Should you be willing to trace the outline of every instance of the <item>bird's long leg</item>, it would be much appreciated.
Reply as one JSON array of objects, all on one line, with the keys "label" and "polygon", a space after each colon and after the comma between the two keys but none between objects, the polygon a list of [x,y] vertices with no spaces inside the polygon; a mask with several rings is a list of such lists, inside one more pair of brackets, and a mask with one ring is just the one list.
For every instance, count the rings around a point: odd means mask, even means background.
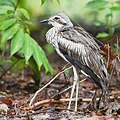
[{"label": "bird's long leg", "polygon": [[[70,101],[69,100],[68,111],[70,109],[72,98],[73,97],[74,90],[78,80],[78,75],[77,74],[76,68],[73,66],[73,73],[74,73],[74,82],[73,82],[73,87],[72,87],[71,96],[70,96]],[[77,86],[76,99],[78,97],[78,86]],[[75,103],[75,110],[77,111],[77,102]],[[77,100],[76,100],[77,101]]]},{"label": "bird's long leg", "polygon": [[78,93],[79,89],[79,82],[77,78],[76,85],[76,95],[75,108],[75,113],[77,111],[77,107],[78,99],[78,95],[79,91]]},{"label": "bird's long leg", "polygon": [[108,104],[108,92],[107,88],[105,88],[107,89],[103,88],[102,93],[103,105],[105,108]]}]

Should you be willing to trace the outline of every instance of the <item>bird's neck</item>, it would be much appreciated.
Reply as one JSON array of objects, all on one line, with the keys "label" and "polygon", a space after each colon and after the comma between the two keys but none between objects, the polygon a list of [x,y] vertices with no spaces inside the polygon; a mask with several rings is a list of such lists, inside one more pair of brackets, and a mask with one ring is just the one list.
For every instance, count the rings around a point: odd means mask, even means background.
[{"label": "bird's neck", "polygon": [[61,28],[62,27],[53,27],[49,30],[48,31],[46,34],[46,39],[48,43],[52,44],[58,41],[55,41],[58,39],[55,37],[59,37],[58,33]]}]

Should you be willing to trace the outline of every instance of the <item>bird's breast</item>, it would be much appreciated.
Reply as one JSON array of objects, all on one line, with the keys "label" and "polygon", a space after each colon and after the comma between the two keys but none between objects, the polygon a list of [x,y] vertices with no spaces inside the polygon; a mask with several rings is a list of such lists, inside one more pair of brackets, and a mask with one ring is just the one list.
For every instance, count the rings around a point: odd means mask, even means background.
[{"label": "bird's breast", "polygon": [[60,39],[60,35],[58,34],[59,28],[55,27],[52,27],[46,34],[46,38],[47,42],[54,46],[55,47],[57,47],[58,41]]}]

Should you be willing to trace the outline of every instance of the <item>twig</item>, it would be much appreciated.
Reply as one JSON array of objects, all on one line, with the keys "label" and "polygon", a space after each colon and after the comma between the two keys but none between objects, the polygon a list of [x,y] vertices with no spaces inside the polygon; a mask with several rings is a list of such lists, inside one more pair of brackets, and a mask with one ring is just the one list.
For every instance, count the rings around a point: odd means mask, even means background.
[{"label": "twig", "polygon": [[[28,107],[27,109],[34,110],[39,106],[43,106],[41,105],[52,103],[50,104],[55,103],[55,104],[58,103],[56,104],[62,103],[60,104],[67,102],[69,102],[70,98],[66,99],[61,99],[59,100],[49,99],[37,102],[34,104]],[[91,102],[92,100],[92,98],[79,98],[78,101],[85,102]],[[115,98],[114,96],[110,96],[109,99],[112,100]],[[72,102],[75,102],[76,99],[74,98],[72,98]],[[99,98],[96,98],[96,101],[99,101]],[[119,96],[116,98],[120,99],[120,96]]]},{"label": "twig", "polygon": [[[110,48],[108,48],[108,53],[107,57],[108,55],[107,60],[107,65],[106,65],[108,69],[110,61]],[[108,46],[110,45],[108,44],[107,44]]]},{"label": "twig", "polygon": [[116,90],[118,91],[110,91],[112,92],[108,95],[116,95],[120,94],[120,90]]},{"label": "twig", "polygon": [[59,102],[61,101],[52,99],[48,99],[46,100],[45,100],[37,102],[34,104],[30,106],[29,105],[29,109],[33,110],[37,108],[38,106],[50,103],[61,103]]},{"label": "twig", "polygon": [[[55,97],[64,93],[73,87],[73,85],[70,86],[62,91],[60,92],[56,95],[52,97],[54,100]],[[86,77],[85,79],[83,79],[78,83],[82,83],[82,82],[86,81]]]},{"label": "twig", "polygon": [[18,59],[9,67],[0,75],[0,79],[10,70],[13,66],[17,64],[17,62],[21,59]]},{"label": "twig", "polygon": [[36,92],[30,101],[29,105],[30,107],[33,103],[38,94],[49,85],[60,75],[66,71],[72,68],[74,66],[71,66],[67,68],[66,69],[61,71],[56,75],[45,85],[43,87],[37,91]]},{"label": "twig", "polygon": [[119,60],[120,55],[119,57],[119,39],[117,35],[117,39],[116,48],[116,54]]}]

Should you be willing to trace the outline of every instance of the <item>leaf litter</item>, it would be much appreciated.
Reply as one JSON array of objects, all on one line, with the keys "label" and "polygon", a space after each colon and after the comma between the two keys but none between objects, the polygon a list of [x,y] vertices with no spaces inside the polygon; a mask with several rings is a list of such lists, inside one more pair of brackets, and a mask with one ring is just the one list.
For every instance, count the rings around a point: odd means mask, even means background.
[{"label": "leaf litter", "polygon": [[[111,77],[109,89],[109,105],[105,108],[101,108],[98,110],[93,109],[90,105],[89,107],[89,105],[94,94],[96,90],[97,91],[95,100],[96,104],[100,96],[101,91],[94,84],[90,82],[90,80],[81,74],[80,75],[81,81],[80,83],[78,105],[78,112],[74,112],[74,108],[75,96],[72,100],[72,106],[70,112],[66,112],[70,94],[71,90],[71,86],[73,81],[73,75],[72,70],[67,71],[62,73],[63,67],[65,71],[64,65],[65,63],[60,61],[62,60],[61,59],[57,57],[59,56],[53,57],[53,65],[56,71],[55,71],[58,76],[49,84],[43,90],[39,92],[35,98],[34,103],[30,106],[29,107],[29,103],[31,99],[37,90],[41,88],[53,79],[54,78],[49,75],[45,75],[42,71],[41,75],[42,81],[41,81],[39,86],[36,87],[35,84],[34,78],[32,72],[29,68],[25,68],[23,74],[15,74],[11,72],[6,73],[6,75],[1,79],[0,88],[1,92],[0,93],[0,118],[4,120],[4,119],[17,120],[49,120],[53,119],[58,120],[69,120],[67,119],[74,120],[115,120],[120,119],[120,88],[119,90],[120,84],[120,59],[116,58],[112,51],[111,51],[108,45],[106,47],[105,45],[102,53],[108,58],[108,54],[106,49],[109,49],[112,57],[109,58],[108,69],[110,72]],[[56,68],[56,66],[61,66],[61,68]],[[66,66],[70,67],[70,64]]]}]

